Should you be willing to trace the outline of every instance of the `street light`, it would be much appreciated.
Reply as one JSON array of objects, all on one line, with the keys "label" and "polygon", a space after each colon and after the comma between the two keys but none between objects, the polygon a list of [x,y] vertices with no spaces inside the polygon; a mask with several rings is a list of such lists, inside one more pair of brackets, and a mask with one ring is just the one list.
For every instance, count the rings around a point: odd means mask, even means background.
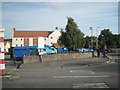
[{"label": "street light", "polygon": [[90,27],[91,33],[91,48],[93,48],[93,43],[92,40],[93,42],[92,35],[93,31],[92,33],[93,27]]},{"label": "street light", "polygon": [[[91,38],[92,50],[93,48],[93,37],[92,39],[93,34],[92,29],[93,31],[93,27],[90,27],[91,33]],[[94,56],[94,51],[93,49],[92,56],[93,58]]]},{"label": "street light", "polygon": [[96,27],[96,50],[98,47],[98,40],[97,33],[97,29],[101,27]]}]

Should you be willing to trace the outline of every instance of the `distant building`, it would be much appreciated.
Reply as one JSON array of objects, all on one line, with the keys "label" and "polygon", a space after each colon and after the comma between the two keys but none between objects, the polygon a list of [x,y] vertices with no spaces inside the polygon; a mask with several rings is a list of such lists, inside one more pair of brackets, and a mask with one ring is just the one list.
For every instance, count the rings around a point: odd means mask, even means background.
[{"label": "distant building", "polygon": [[12,44],[12,47],[16,47],[20,46],[18,47],[22,46],[20,47],[25,46],[38,46],[38,37],[44,37],[44,45],[54,46],[52,45],[55,43],[57,43],[57,41],[61,35],[61,33],[58,29],[58,28],[57,26],[55,31],[18,31],[14,29],[16,28],[13,28]]},{"label": "distant building", "polygon": [[9,52],[10,49],[12,44],[10,41],[4,41],[4,50],[5,52]]}]

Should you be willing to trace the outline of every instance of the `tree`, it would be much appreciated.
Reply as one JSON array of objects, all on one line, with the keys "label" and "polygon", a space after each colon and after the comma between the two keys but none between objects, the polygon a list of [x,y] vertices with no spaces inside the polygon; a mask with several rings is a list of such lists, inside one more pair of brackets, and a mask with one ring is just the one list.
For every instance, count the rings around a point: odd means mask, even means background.
[{"label": "tree", "polygon": [[113,43],[113,36],[111,31],[109,30],[111,29],[105,29],[101,31],[101,33],[98,38],[100,47],[102,50],[104,46],[107,46],[108,49],[112,47]]},{"label": "tree", "polygon": [[91,37],[87,36],[85,38],[85,43],[84,48],[91,48]]},{"label": "tree", "polygon": [[59,43],[64,45],[71,50],[77,49],[78,48],[82,48],[84,46],[85,42],[84,37],[83,38],[84,34],[79,30],[81,29],[78,29],[78,27],[76,23],[75,23],[73,18],[69,17],[67,17],[68,21],[64,32],[63,29],[61,30],[62,34],[59,39],[58,42]]}]

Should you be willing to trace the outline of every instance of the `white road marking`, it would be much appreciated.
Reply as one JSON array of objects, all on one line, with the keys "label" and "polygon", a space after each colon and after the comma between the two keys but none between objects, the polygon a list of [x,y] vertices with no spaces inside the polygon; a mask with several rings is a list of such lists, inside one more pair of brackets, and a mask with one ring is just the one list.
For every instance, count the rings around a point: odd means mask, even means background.
[{"label": "white road marking", "polygon": [[53,76],[53,78],[99,78],[106,77],[110,77],[106,75],[102,76]]},{"label": "white road marking", "polygon": [[90,73],[94,74],[96,73],[92,72]]},{"label": "white road marking", "polygon": [[81,70],[72,70],[69,72],[79,72],[83,70]]},{"label": "white road marking", "polygon": [[110,61],[107,61],[108,64]]},{"label": "white road marking", "polygon": [[77,84],[73,84],[73,88],[110,88],[104,83],[79,83]]}]

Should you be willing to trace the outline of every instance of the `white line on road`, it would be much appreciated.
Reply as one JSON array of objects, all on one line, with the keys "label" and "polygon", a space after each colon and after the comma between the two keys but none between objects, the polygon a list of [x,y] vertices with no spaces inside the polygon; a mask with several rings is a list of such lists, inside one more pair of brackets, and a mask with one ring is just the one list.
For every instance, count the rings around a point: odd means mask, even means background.
[{"label": "white line on road", "polygon": [[81,72],[83,70],[70,70],[70,72]]},{"label": "white line on road", "polygon": [[79,83],[77,84],[73,84],[73,88],[110,88],[104,83]]},{"label": "white line on road", "polygon": [[106,75],[104,76],[53,76],[53,78],[99,78],[106,77],[110,77]]},{"label": "white line on road", "polygon": [[92,72],[90,73],[94,74],[96,73]]}]

